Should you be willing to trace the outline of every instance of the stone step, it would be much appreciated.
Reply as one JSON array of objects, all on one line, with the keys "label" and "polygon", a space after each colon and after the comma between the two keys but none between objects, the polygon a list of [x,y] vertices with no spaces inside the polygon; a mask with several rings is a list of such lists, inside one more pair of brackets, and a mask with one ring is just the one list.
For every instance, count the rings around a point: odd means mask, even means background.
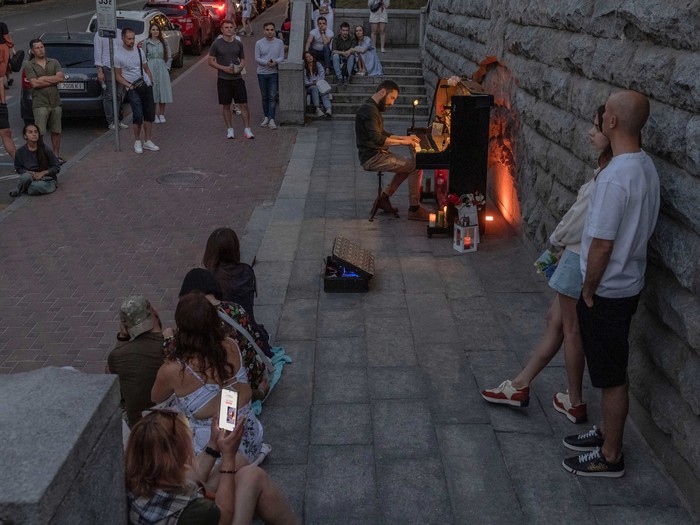
[{"label": "stone step", "polygon": [[[373,94],[367,91],[361,92],[358,91],[350,92],[343,90],[344,86],[340,86],[333,94],[333,103],[347,102],[348,103],[361,103]],[[416,107],[417,113],[421,108],[425,108],[427,103],[427,98],[424,94],[420,95],[412,94],[405,94],[402,92],[397,99],[395,104],[407,105],[411,105],[415,99],[419,100],[419,104],[417,108]]]},{"label": "stone step", "polygon": [[[349,102],[344,102],[336,101],[334,96],[333,105],[333,112],[340,114],[355,114],[362,104],[365,99]],[[391,114],[398,115],[406,115],[410,118],[412,114],[413,108],[411,104],[394,104],[390,109]],[[425,118],[429,115],[427,109],[424,105],[423,108],[416,108],[416,117],[421,117]]]},{"label": "stone step", "polygon": [[395,75],[409,75],[422,76],[422,69],[419,67],[410,67],[386,66],[382,63],[383,75],[385,77],[391,77]]},{"label": "stone step", "polygon": [[[405,86],[419,86],[423,87],[424,83],[424,77],[417,75],[408,75],[376,76],[371,76],[373,77],[353,75],[351,80],[352,84],[372,86],[379,84],[383,81],[389,79],[395,81],[401,88]],[[335,74],[325,76],[330,80],[327,81],[331,82],[330,77],[335,83]]]},{"label": "stone step", "polygon": [[[376,88],[372,85],[364,83],[359,83],[356,81],[357,77],[352,77],[350,83],[341,86],[333,74],[332,76],[326,78],[335,88],[334,92],[346,92],[370,94],[373,93]],[[400,85],[400,94],[413,96],[425,94],[425,89],[423,85],[412,85]]]}]

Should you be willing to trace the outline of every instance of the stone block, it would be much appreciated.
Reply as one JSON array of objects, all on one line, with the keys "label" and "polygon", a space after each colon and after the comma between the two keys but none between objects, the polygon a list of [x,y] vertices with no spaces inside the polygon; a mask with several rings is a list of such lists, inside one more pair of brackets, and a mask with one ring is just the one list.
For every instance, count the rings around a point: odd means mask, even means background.
[{"label": "stone block", "polygon": [[315,378],[314,399],[314,404],[328,404],[357,403],[364,404],[369,402],[367,370],[365,368],[335,367],[334,368],[320,369],[316,370]]},{"label": "stone block", "polygon": [[371,406],[367,404],[336,404],[332,405],[315,405],[312,409],[311,432],[311,445],[370,445],[372,441]]},{"label": "stone block", "polygon": [[381,460],[419,458],[437,458],[437,445],[429,408],[427,401],[419,400],[380,400],[372,402],[372,418],[374,437],[375,457]]},{"label": "stone block", "polygon": [[266,404],[260,418],[264,426],[264,436],[265,442],[270,443],[273,447],[271,452],[265,461],[265,465],[306,465],[309,449],[309,437],[308,429],[310,425],[310,406],[270,406]]},{"label": "stone block", "polygon": [[29,524],[62,523],[90,524],[94,523],[121,524],[126,522],[126,497],[123,479],[124,466],[118,382],[115,376],[85,374],[76,371],[49,367],[31,372],[0,376],[0,442],[2,446],[3,467],[0,471],[0,517],[4,522]]},{"label": "stone block", "polygon": [[370,393],[371,399],[423,399],[427,397],[428,390],[424,387],[423,377],[421,369],[417,367],[399,366],[389,366],[387,367],[372,367],[367,370]]}]

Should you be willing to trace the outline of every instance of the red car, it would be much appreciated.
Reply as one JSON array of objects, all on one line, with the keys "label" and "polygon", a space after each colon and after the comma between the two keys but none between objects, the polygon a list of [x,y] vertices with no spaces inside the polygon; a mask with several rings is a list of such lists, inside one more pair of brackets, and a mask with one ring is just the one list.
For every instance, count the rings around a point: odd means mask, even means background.
[{"label": "red car", "polygon": [[179,25],[186,46],[192,55],[200,55],[204,45],[212,42],[215,35],[214,20],[209,10],[197,0],[150,0],[143,9],[157,9],[167,16],[172,22]]}]

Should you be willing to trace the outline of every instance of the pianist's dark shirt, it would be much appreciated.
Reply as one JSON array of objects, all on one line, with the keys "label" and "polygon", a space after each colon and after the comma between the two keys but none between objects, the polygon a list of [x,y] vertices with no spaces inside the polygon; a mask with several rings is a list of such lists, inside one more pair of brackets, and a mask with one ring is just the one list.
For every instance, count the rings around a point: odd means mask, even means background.
[{"label": "pianist's dark shirt", "polygon": [[384,130],[382,114],[376,102],[370,96],[357,111],[355,125],[357,146],[360,163],[364,164],[379,152],[387,152],[388,148],[384,146],[387,137],[392,135]]}]

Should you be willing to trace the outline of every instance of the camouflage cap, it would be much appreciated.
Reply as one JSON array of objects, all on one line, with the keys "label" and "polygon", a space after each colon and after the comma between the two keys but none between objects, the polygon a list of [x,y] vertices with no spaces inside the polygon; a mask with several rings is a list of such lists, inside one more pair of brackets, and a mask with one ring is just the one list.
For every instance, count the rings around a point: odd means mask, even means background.
[{"label": "camouflage cap", "polygon": [[153,324],[151,306],[148,300],[142,295],[135,295],[127,298],[121,305],[119,314],[120,320],[126,327],[131,338],[133,339],[153,328]]}]

